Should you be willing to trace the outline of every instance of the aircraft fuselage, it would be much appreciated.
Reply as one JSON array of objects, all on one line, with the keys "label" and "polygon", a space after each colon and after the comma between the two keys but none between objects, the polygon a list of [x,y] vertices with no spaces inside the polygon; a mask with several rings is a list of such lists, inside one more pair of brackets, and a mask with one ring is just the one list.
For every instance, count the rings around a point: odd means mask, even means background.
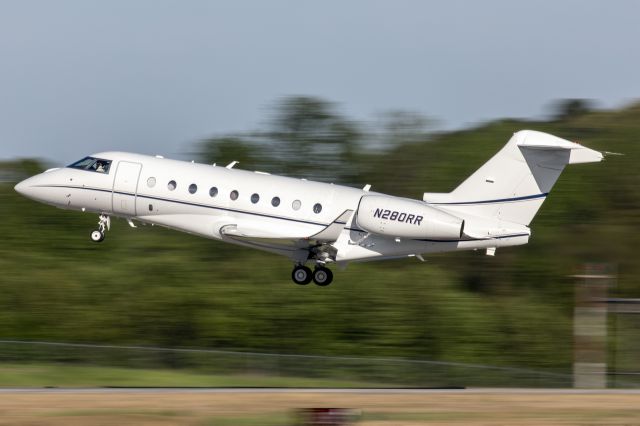
[{"label": "aircraft fuselage", "polygon": [[[297,262],[305,262],[309,255],[307,247],[287,246],[266,242],[249,242],[227,237],[219,231],[226,225],[238,223],[251,224],[250,228],[262,228],[272,234],[274,241],[278,236],[304,239],[321,232],[346,210],[357,211],[361,198],[366,195],[382,195],[356,188],[248,171],[121,152],[102,152],[90,157],[111,161],[108,173],[66,167],[51,170],[28,179],[16,186],[16,190],[28,197],[64,209],[78,210],[119,217],[162,226],[204,237],[253,247],[285,255]],[[358,226],[353,213],[345,222],[333,245],[336,257],[324,259],[330,262],[362,261],[377,258],[392,258],[412,256],[424,253],[526,244],[529,235],[525,233],[488,239],[420,239],[398,238],[368,233]],[[421,215],[385,209],[381,207],[375,214],[381,218],[419,226],[423,219]]]},{"label": "aircraft fuselage", "polygon": [[[484,249],[491,256],[498,247],[526,244],[531,234],[529,226],[566,164],[601,162],[603,154],[580,145],[545,133],[526,130],[515,133],[502,149],[450,193],[425,193],[422,201],[371,192],[368,185],[362,189],[235,169],[232,165],[219,167],[122,152],[102,152],[82,159],[65,168],[53,169],[20,182],[15,189],[29,198],[61,208],[92,212],[100,214],[99,228],[91,233],[91,240],[101,242],[113,216],[125,218],[133,226],[133,221],[162,226],[204,237],[259,249],[287,256],[295,263],[291,278],[299,284],[315,283],[324,287],[332,281],[332,273],[325,264],[414,256],[422,260],[422,254],[458,250]],[[310,262],[317,264],[313,273],[305,264]]]}]

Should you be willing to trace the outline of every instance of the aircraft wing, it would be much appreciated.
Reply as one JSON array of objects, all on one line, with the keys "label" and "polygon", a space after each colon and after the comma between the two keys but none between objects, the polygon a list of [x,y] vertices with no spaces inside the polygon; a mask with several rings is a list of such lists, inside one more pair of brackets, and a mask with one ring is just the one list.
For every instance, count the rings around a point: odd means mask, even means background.
[{"label": "aircraft wing", "polygon": [[256,247],[291,250],[306,249],[332,243],[336,241],[354,211],[347,209],[322,230],[313,234],[309,234],[308,227],[301,225],[296,225],[291,223],[287,223],[280,226],[269,226],[269,229],[265,229],[264,224],[248,221],[239,221],[221,226],[220,233],[223,237],[232,239],[256,246]]}]

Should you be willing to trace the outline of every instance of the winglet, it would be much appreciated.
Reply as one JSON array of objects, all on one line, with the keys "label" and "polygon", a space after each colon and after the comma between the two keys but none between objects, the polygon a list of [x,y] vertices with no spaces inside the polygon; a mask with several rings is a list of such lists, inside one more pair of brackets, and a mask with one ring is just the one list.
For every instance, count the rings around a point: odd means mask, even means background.
[{"label": "winglet", "polygon": [[321,241],[328,241],[333,242],[337,240],[340,234],[344,228],[352,214],[353,214],[354,210],[347,209],[339,216],[328,226],[323,230],[316,234],[310,237],[310,239]]}]

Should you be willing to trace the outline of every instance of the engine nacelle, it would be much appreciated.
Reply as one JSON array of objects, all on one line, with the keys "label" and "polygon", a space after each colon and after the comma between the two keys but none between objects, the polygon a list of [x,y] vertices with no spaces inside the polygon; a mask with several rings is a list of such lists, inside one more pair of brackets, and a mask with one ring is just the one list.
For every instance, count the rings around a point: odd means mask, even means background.
[{"label": "engine nacelle", "polygon": [[365,195],[361,199],[358,207],[356,221],[358,226],[367,232],[394,237],[434,239],[457,239],[462,237],[464,226],[464,220],[419,201],[404,199],[390,196],[376,195]]}]

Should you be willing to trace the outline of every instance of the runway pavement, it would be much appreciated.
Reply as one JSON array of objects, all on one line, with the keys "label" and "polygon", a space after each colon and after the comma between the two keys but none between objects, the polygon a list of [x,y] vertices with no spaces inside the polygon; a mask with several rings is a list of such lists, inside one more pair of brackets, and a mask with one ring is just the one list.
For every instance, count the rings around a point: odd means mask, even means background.
[{"label": "runway pavement", "polygon": [[294,388],[0,388],[0,426],[47,424],[53,426],[113,425],[128,424],[144,425],[245,424],[267,426],[298,425],[295,420],[303,410],[318,408],[343,408],[358,413],[357,425],[365,426],[406,426],[429,425],[484,426],[492,424],[538,426],[553,424],[592,426],[605,424],[623,426],[640,424],[640,389],[527,389],[515,388],[424,389]]},{"label": "runway pavement", "polygon": [[613,389],[533,388],[475,388],[453,389],[415,388],[208,388],[190,387],[186,388],[178,387],[161,388],[149,387],[136,388],[122,387],[87,388],[66,388],[48,387],[46,388],[0,388],[0,394],[47,393],[55,394],[60,393],[81,393],[85,394],[96,393],[112,394],[123,393],[151,394],[158,393],[177,393],[186,394],[190,393],[235,394],[287,394],[296,393],[319,394],[435,394],[517,394],[524,395],[528,394],[551,395],[592,395],[596,394],[609,395],[640,395],[640,389]]}]

